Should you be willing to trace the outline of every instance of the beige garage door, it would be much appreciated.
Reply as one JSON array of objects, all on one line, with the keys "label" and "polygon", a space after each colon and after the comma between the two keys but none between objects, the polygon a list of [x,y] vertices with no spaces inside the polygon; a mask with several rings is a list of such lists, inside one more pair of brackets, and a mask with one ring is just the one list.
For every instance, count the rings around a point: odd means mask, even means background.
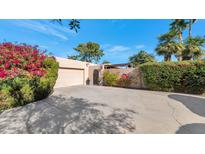
[{"label": "beige garage door", "polygon": [[56,82],[55,88],[64,87],[76,85],[83,85],[84,79],[84,70],[82,69],[83,70],[77,69],[70,69],[60,68],[58,72],[58,78]]}]

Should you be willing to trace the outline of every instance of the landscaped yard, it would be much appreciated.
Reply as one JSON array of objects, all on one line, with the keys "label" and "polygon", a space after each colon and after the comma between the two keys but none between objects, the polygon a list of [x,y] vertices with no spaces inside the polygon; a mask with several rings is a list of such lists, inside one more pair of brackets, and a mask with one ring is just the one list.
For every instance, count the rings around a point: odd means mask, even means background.
[{"label": "landscaped yard", "polygon": [[0,133],[205,133],[205,99],[204,97],[173,93],[169,93],[119,88],[92,86],[75,86],[71,87],[68,87],[56,89],[54,93],[46,99],[19,107],[5,111],[0,114]]},{"label": "landscaped yard", "polygon": [[[154,32],[148,41],[147,39],[151,33],[142,35],[145,38],[144,43],[153,42],[153,38],[158,38],[158,44],[140,45],[136,45],[134,40],[142,40],[136,36],[130,37],[112,35],[117,39],[110,40],[110,33],[105,39],[102,35],[108,33],[102,31],[101,35],[90,32],[87,36],[96,36],[92,41],[88,41],[82,37],[72,45],[64,40],[69,40],[65,35],[67,31],[45,20],[24,21],[26,25],[39,25],[33,27],[45,27],[40,29],[47,29],[51,26],[50,32],[55,32],[54,36],[65,41],[64,43],[56,39],[54,44],[50,39],[42,41],[39,33],[39,45],[29,45],[25,43],[20,43],[4,42],[0,43],[0,133],[205,133],[205,58],[205,39],[201,33],[197,36],[192,35],[192,26],[198,23],[198,19],[174,19],[169,21],[167,32],[162,34],[154,31],[159,28],[152,27]],[[69,21],[68,27],[76,33],[80,30],[80,21],[73,19]],[[63,53],[63,51],[67,51],[67,44],[76,52]],[[59,23],[63,26],[64,22],[60,19],[53,19]],[[103,37],[102,43],[92,42]],[[116,43],[121,42],[121,45],[112,45],[111,41]],[[48,48],[56,53],[51,53],[43,47]],[[43,42],[47,42],[46,46],[40,45]],[[138,23],[137,19],[132,21],[134,24]],[[129,42],[127,46],[123,46],[124,42]],[[134,26],[133,32],[136,32],[136,27]],[[144,48],[151,49],[145,52]],[[20,19],[14,22],[22,22]],[[197,97],[192,95],[197,93]],[[34,30],[36,34],[39,31]],[[29,30],[27,34],[31,34]],[[59,30],[59,34],[55,33]],[[91,22],[87,20],[84,22]]]}]

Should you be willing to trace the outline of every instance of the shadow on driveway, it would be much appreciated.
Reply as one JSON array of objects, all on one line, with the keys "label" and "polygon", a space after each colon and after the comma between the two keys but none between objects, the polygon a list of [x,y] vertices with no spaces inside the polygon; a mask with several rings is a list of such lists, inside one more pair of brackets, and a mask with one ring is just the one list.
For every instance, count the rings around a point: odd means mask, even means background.
[{"label": "shadow on driveway", "polygon": [[93,103],[81,98],[77,98],[69,97],[71,98],[66,98],[62,96],[51,96],[44,100],[29,104],[23,107],[17,108],[3,112],[0,116],[0,133],[52,133],[56,134],[63,133],[109,133],[107,134],[116,133],[130,133],[135,130],[134,119],[135,112],[131,110],[125,110],[113,108],[107,105],[98,103]]},{"label": "shadow on driveway", "polygon": [[176,100],[180,102],[185,105],[188,109],[197,114],[201,116],[205,117],[205,98],[196,97],[183,95],[175,94],[171,94],[167,96],[170,98]]},{"label": "shadow on driveway", "polygon": [[[192,96],[181,95],[177,94],[171,94],[167,96],[170,98],[176,100],[180,102],[185,105],[188,109],[194,113],[199,115],[205,117],[205,98],[196,97]],[[187,124],[180,127],[176,132],[176,134],[205,134],[205,124],[203,123],[194,123],[190,124]]]},{"label": "shadow on driveway", "polygon": [[192,123],[194,124],[189,124],[181,126],[176,132],[176,134],[205,134],[205,124],[201,123]]}]

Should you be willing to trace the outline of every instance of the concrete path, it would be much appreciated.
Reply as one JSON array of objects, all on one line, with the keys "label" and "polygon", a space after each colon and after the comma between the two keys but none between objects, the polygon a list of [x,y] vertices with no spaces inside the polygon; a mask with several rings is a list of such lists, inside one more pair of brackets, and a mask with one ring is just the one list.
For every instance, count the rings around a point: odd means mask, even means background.
[{"label": "concrete path", "polygon": [[53,134],[62,133],[205,133],[205,98],[203,97],[182,94],[158,92],[141,90],[136,90],[119,88],[88,86],[74,86],[72,87],[60,88],[55,90],[54,94],[47,99],[9,110],[5,111],[0,114],[0,133],[55,133]]}]

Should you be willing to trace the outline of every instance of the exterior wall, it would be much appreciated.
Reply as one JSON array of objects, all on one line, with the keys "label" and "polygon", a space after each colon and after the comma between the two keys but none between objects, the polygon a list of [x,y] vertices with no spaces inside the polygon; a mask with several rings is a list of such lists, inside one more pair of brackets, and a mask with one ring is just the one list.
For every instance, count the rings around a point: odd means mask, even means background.
[{"label": "exterior wall", "polygon": [[133,88],[145,88],[142,78],[142,76],[139,70],[139,68],[125,68],[121,69],[105,69],[104,72],[105,70],[110,72],[111,73],[116,74],[120,76],[123,74],[128,74],[131,80],[131,85],[128,87]]},{"label": "exterior wall", "polygon": [[88,77],[90,81],[89,85],[93,85],[94,80],[93,82],[93,76],[94,70],[98,70],[99,72],[99,79],[100,79],[102,75],[101,72],[103,71],[100,71],[104,68],[102,67],[104,66],[98,65],[92,64],[94,65],[90,65],[89,68],[89,72]]},{"label": "exterior wall", "polygon": [[[84,85],[88,84],[87,82],[89,79],[89,85],[93,85],[93,74],[94,70],[98,70],[99,72],[99,81],[102,81],[103,76],[103,72],[106,70],[110,71],[110,72],[118,75],[127,74],[130,76],[131,82],[130,88],[145,88],[142,78],[142,76],[138,68],[130,68],[110,69],[104,69],[104,65],[99,65],[85,62],[74,60],[64,58],[56,57],[56,59],[59,63],[59,67],[58,78],[56,82],[55,88],[64,87],[75,85]],[[102,83],[100,82],[99,84],[101,85]]]}]

